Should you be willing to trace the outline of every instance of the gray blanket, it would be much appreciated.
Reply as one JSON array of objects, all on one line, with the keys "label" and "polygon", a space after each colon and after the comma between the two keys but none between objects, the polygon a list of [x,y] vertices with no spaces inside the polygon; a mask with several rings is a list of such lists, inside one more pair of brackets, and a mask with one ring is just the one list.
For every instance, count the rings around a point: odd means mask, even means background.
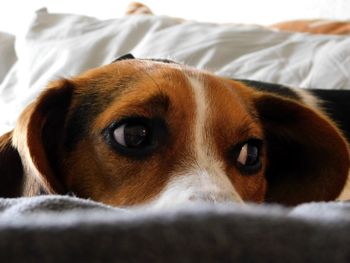
[{"label": "gray blanket", "polygon": [[154,211],[141,207],[134,209],[122,209],[114,208],[97,203],[72,197],[54,196],[40,196],[42,197],[11,199],[0,199],[0,262],[7,262],[350,262],[350,204],[343,202],[305,204],[289,209],[278,206],[234,205],[209,206],[204,204],[170,210]]}]

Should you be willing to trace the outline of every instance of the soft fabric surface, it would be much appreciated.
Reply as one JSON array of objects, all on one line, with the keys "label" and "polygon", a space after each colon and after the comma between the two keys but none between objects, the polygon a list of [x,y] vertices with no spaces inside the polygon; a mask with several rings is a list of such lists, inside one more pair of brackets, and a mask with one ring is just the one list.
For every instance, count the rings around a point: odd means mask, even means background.
[{"label": "soft fabric surface", "polygon": [[278,206],[230,205],[211,206],[199,204],[188,207],[164,211],[153,211],[141,207],[134,210],[113,208],[89,201],[71,197],[43,196],[34,198],[0,199],[0,253],[2,262],[151,262],[320,262],[350,262],[350,203],[316,203],[301,205],[292,209],[282,208]]},{"label": "soft fabric surface", "polygon": [[0,33],[0,54],[1,58],[0,67],[0,84],[11,68],[17,59],[15,52],[14,46],[15,40],[15,36],[7,33],[1,32]]},{"label": "soft fabric surface", "polygon": [[202,69],[208,69],[218,74],[231,78],[240,78],[265,81],[307,88],[332,89],[346,89],[350,87],[350,56],[349,51],[350,37],[305,34],[273,31],[262,27],[251,25],[199,23],[162,16],[132,16],[109,20],[103,20],[79,15],[51,14],[45,9],[38,11],[25,36],[17,36],[16,47],[18,61],[8,74],[0,88],[0,111],[8,114],[0,116],[0,134],[12,128],[19,113],[50,81],[62,77],[70,77],[88,69],[110,63],[114,58],[131,52],[138,58],[169,58]]}]

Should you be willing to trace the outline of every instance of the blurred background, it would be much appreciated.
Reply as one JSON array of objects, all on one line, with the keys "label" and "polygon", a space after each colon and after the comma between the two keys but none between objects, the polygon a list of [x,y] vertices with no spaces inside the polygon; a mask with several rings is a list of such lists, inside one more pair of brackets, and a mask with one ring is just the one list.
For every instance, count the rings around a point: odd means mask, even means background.
[{"label": "blurred background", "polygon": [[[172,16],[195,20],[208,22],[231,23],[252,23],[265,25],[291,19],[319,18],[338,19],[345,20],[350,18],[350,0],[238,0],[217,0],[213,1],[187,0],[141,0],[139,1],[149,6],[155,14]],[[0,31],[15,33],[28,24],[35,11],[43,7],[47,7],[50,12],[58,12],[83,14],[96,17],[103,19],[120,17],[124,14],[127,6],[132,0],[90,0],[86,1],[70,0],[4,0],[0,10]]]}]

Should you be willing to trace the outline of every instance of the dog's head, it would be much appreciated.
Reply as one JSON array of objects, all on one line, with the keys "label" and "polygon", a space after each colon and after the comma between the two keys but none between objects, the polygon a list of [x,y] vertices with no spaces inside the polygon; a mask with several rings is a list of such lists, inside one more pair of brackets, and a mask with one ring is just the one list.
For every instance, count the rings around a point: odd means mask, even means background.
[{"label": "dog's head", "polygon": [[245,202],[277,202],[291,205],[308,201],[331,200],[337,197],[345,183],[349,167],[349,156],[347,144],[336,127],[321,113],[290,99],[257,91],[240,82],[226,79],[181,65],[158,61],[131,59],[125,59],[109,65],[89,71],[73,79],[53,82],[22,114],[13,132],[4,136],[0,149],[0,169],[7,176],[20,173],[16,178],[22,178],[22,191],[29,195],[37,194],[40,188],[48,193],[64,194],[71,191],[76,195],[114,205],[131,205],[149,203],[159,206],[195,201],[224,202],[228,201]]}]

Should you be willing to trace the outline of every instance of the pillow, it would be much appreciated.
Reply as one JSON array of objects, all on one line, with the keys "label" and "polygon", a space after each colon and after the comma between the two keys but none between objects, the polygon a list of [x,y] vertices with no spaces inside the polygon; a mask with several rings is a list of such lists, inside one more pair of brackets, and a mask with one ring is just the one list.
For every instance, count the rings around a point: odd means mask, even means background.
[{"label": "pillow", "polygon": [[0,68],[0,83],[1,83],[6,75],[17,59],[16,56],[14,48],[15,38],[16,37],[8,33],[0,32],[0,55],[1,59]]},{"label": "pillow", "polygon": [[49,14],[45,8],[38,11],[25,37],[19,38],[16,44],[16,50],[19,58],[18,62],[0,87],[0,111],[8,113],[0,117],[0,132],[12,128],[19,113],[51,80],[75,75],[90,68],[109,63],[116,57],[131,52],[137,57],[146,58],[167,58],[188,64],[201,69],[208,69],[218,74],[231,78],[245,78],[310,88],[333,89],[344,89],[350,87],[349,69],[350,63],[348,52],[350,41],[349,37],[280,32],[254,25],[201,23],[192,21],[185,21],[164,16],[135,15],[111,20],[99,20],[95,18],[78,15],[58,14]]}]

